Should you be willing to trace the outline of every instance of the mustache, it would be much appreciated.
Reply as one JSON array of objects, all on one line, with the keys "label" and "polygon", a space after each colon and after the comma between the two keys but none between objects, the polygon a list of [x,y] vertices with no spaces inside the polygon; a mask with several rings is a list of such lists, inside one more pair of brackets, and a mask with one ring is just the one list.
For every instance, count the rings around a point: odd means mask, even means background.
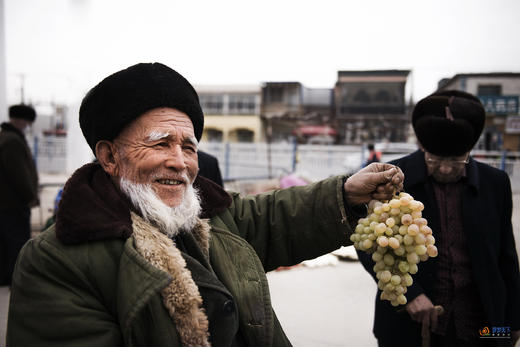
[{"label": "mustache", "polygon": [[188,175],[184,172],[171,172],[165,173],[153,172],[151,175],[151,179],[154,181],[159,179],[163,179],[176,180],[186,183],[186,184],[191,183]]}]

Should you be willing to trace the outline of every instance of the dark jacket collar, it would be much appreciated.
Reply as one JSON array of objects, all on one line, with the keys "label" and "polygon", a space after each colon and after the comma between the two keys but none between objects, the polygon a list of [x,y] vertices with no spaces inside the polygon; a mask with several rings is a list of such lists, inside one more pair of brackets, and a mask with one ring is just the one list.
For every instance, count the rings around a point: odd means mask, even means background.
[{"label": "dark jacket collar", "polygon": [[11,124],[7,122],[5,122],[0,125],[0,126],[3,131],[6,131],[13,132],[23,139],[24,142],[26,142],[25,136],[24,133],[17,128],[15,127]]},{"label": "dark jacket collar", "polygon": [[[405,190],[409,187],[421,184],[425,184],[428,180],[428,176],[424,156],[424,152],[418,150],[405,157],[407,161],[401,160],[394,161],[402,168],[406,169],[405,184]],[[477,163],[470,155],[469,162],[466,166],[466,184],[474,188],[478,193],[479,187],[479,178],[477,166]]]},{"label": "dark jacket collar", "polygon": [[[130,214],[131,204],[127,198],[116,188],[108,174],[105,173],[99,164],[92,163],[83,166],[75,172],[65,184],[59,206],[56,219],[56,234],[58,239],[65,244],[75,244],[99,240],[119,238],[126,239],[132,234],[132,224]],[[231,203],[231,197],[218,185],[209,180],[199,176],[195,180],[194,185],[199,191],[202,209],[201,218],[209,218],[225,210]]]}]

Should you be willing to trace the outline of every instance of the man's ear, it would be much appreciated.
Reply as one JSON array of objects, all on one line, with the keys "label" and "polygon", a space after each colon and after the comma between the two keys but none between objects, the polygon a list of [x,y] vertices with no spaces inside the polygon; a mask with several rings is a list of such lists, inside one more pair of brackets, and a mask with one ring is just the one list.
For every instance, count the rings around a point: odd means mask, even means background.
[{"label": "man's ear", "polygon": [[96,156],[100,164],[106,173],[107,172],[110,176],[118,176],[119,171],[119,167],[117,157],[117,150],[115,146],[112,142],[106,140],[102,140],[97,142],[95,148]]}]

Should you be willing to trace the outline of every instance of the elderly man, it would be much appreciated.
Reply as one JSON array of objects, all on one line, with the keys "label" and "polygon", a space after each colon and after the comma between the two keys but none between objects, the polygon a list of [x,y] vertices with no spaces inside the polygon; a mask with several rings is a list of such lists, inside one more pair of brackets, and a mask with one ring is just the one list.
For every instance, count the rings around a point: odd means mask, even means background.
[{"label": "elderly man", "polygon": [[[423,217],[427,219],[433,231],[439,251],[438,256],[421,264],[413,284],[406,294],[408,301],[406,312],[396,309],[386,302],[376,299],[374,333],[381,347],[409,347],[420,346],[423,339],[431,339],[431,346],[445,347],[512,346],[518,338],[520,330],[520,274],[511,221],[512,207],[512,195],[509,177],[506,173],[472,159],[469,153],[481,135],[485,120],[485,111],[479,99],[472,95],[461,91],[443,91],[431,95],[418,102],[413,111],[412,124],[422,149],[393,162],[401,168],[406,176],[405,190],[424,203]],[[373,276],[371,257],[363,253],[358,253],[363,264]],[[440,316],[434,305],[444,306],[444,313]],[[480,337],[487,328],[492,339]]]},{"label": "elderly man", "polygon": [[265,272],[282,265],[292,265],[328,252],[346,244],[363,204],[371,198],[389,198],[394,185],[402,187],[403,173],[391,165],[375,164],[350,177],[335,177],[312,185],[245,197],[227,193],[214,183],[197,175],[197,150],[203,127],[203,116],[196,93],[188,81],[167,66],[156,63],[135,65],[106,78],[86,95],[80,109],[80,122],[83,132],[99,163],[86,165],[75,172],[65,185],[55,226],[27,244],[22,252],[15,272],[8,319],[7,344],[13,346],[284,346],[290,345],[272,309]]},{"label": "elderly man", "polygon": [[9,109],[9,122],[1,123],[0,140],[0,285],[10,285],[13,271],[18,254],[23,246],[30,238],[30,208],[38,204],[38,176],[31,152],[24,134],[25,129],[33,123],[36,117],[36,112],[31,106],[23,105],[12,105]]}]

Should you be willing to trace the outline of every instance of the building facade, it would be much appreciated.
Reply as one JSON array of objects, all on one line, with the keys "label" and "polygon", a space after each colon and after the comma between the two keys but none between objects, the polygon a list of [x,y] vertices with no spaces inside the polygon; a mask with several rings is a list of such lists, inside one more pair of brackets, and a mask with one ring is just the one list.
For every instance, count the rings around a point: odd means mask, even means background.
[{"label": "building facade", "polygon": [[444,79],[439,82],[438,90],[447,90],[454,89],[468,92],[479,97],[483,104],[486,110],[486,121],[483,133],[476,147],[478,149],[520,151],[520,122],[519,109],[520,87],[520,73],[471,73],[469,74],[458,74],[448,79]]},{"label": "building facade", "polygon": [[410,70],[372,70],[370,71],[338,71],[338,78],[334,90],[335,123],[338,130],[341,142],[347,144],[360,144],[370,142],[407,142],[410,132],[410,118],[405,98],[405,88]]},{"label": "building facade", "polygon": [[261,116],[266,132],[267,140],[271,142],[292,141],[296,140],[301,143],[337,143],[336,132],[331,126],[332,118],[333,93],[332,89],[322,88],[307,88],[299,82],[266,82],[262,87],[262,99]]},{"label": "building facade", "polygon": [[201,106],[205,116],[205,125],[202,140],[208,142],[257,142],[264,141],[264,133],[260,119],[261,91],[260,86],[252,85],[250,86],[201,86],[195,87],[199,96]]}]

